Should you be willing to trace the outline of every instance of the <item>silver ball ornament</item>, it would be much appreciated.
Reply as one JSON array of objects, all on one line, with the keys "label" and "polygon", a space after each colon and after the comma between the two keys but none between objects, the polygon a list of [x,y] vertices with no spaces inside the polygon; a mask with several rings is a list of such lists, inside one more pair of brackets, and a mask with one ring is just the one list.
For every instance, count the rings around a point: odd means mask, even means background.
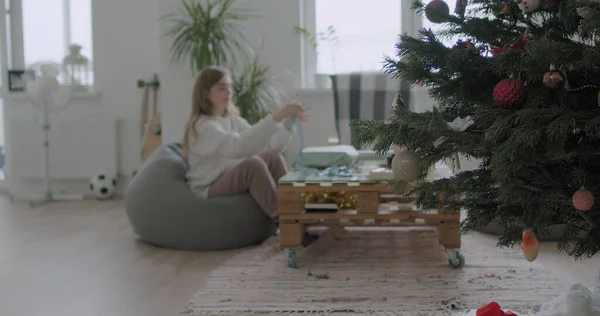
[{"label": "silver ball ornament", "polygon": [[402,151],[395,154],[391,164],[392,170],[396,179],[404,181],[411,181],[417,179],[421,175],[420,164],[420,158],[415,152],[411,151]]}]

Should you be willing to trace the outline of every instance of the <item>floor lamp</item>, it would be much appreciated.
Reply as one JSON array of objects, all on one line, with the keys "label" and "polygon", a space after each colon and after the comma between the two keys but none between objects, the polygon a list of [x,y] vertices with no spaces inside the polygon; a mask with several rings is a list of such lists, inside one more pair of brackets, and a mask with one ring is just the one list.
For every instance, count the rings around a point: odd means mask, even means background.
[{"label": "floor lamp", "polygon": [[42,128],[44,135],[43,150],[44,148],[44,193],[30,201],[32,207],[59,200],[70,200],[73,198],[62,198],[55,195],[51,190],[50,175],[50,141],[49,137],[50,133],[50,113],[63,110],[70,105],[71,96],[72,92],[69,86],[63,85],[59,82],[58,78],[61,73],[62,66],[54,63],[38,63],[34,68],[35,77],[26,84],[25,94],[35,109],[43,114],[43,123]]}]

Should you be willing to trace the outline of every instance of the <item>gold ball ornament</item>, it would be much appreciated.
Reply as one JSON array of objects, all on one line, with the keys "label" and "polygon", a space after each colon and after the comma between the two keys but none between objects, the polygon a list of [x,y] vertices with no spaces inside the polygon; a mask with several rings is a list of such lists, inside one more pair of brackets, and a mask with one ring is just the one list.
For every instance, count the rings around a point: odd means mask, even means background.
[{"label": "gold ball ornament", "polygon": [[417,179],[421,175],[420,164],[420,158],[415,152],[407,150],[397,152],[392,160],[392,170],[396,179],[406,181],[411,181]]},{"label": "gold ball ornament", "polygon": [[566,82],[566,78],[564,74],[560,71],[556,70],[552,70],[547,72],[546,72],[543,78],[543,83],[546,87],[554,89],[560,89],[564,87]]}]

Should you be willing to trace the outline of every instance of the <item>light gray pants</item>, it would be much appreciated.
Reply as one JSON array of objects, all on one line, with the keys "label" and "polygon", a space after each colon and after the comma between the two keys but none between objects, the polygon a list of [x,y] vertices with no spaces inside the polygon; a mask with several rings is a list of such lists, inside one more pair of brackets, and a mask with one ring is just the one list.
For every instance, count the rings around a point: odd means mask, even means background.
[{"label": "light gray pants", "polygon": [[277,218],[277,183],[280,178],[286,174],[287,170],[283,156],[278,150],[267,150],[257,155],[245,159],[229,171],[220,176],[211,186],[208,193],[210,198],[221,196],[235,195],[247,192],[253,197],[262,209],[270,218]]}]

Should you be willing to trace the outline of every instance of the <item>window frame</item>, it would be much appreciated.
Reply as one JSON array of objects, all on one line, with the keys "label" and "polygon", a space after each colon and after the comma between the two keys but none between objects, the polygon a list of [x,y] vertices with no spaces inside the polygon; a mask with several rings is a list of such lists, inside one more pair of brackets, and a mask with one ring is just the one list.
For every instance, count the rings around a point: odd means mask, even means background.
[{"label": "window frame", "polygon": [[[1,70],[0,79],[0,91],[4,91],[8,78],[7,79],[8,61],[9,60],[8,53],[8,35],[9,29],[4,29],[4,31],[0,31],[0,72]],[[1,0],[2,2],[0,13],[0,25],[3,29],[7,24],[7,16],[9,13],[9,1]]]},{"label": "window frame", "polygon": [[8,90],[8,70],[11,69],[23,68],[24,60],[24,55],[20,54],[23,50],[21,19],[22,13],[21,0],[1,0],[2,4],[0,12],[0,24],[4,30],[0,32],[0,47],[1,53],[0,68],[2,80],[2,84],[0,86],[0,93],[5,94]]},{"label": "window frame", "polygon": [[[317,50],[310,44],[306,38],[300,36],[301,43],[302,89],[330,89],[330,83],[326,74],[317,74]],[[414,12],[411,8],[411,1],[397,0],[401,2],[399,16],[401,17],[399,35],[405,33],[414,36],[418,35],[418,31],[423,27],[423,17]],[[315,0],[300,0],[300,26],[312,34],[316,33],[316,7]],[[395,43],[389,43],[392,45]]]},{"label": "window frame", "polygon": [[6,66],[12,69],[21,69],[25,67],[24,56],[24,48],[22,14],[23,16],[21,0],[9,0],[10,4],[10,9],[9,13],[10,17],[10,27],[7,31],[10,36],[10,58]]},{"label": "window frame", "polygon": [[[10,16],[10,25],[5,32],[1,32],[0,39],[2,61],[6,61],[6,64],[1,64],[3,83],[0,88],[1,94],[6,94],[8,90],[7,83],[7,69],[26,69],[24,39],[22,0],[0,0],[0,1],[8,1],[10,9],[8,12],[3,5],[2,11]],[[70,0],[62,0],[64,45],[65,51],[68,52],[71,39],[71,15]],[[90,93],[93,94],[95,90],[96,78],[94,63],[94,58],[90,62],[92,73],[93,84]],[[0,23],[6,23],[6,14],[0,18]],[[92,50],[93,46],[93,33],[92,35]],[[6,46],[2,45],[6,40]]]}]

